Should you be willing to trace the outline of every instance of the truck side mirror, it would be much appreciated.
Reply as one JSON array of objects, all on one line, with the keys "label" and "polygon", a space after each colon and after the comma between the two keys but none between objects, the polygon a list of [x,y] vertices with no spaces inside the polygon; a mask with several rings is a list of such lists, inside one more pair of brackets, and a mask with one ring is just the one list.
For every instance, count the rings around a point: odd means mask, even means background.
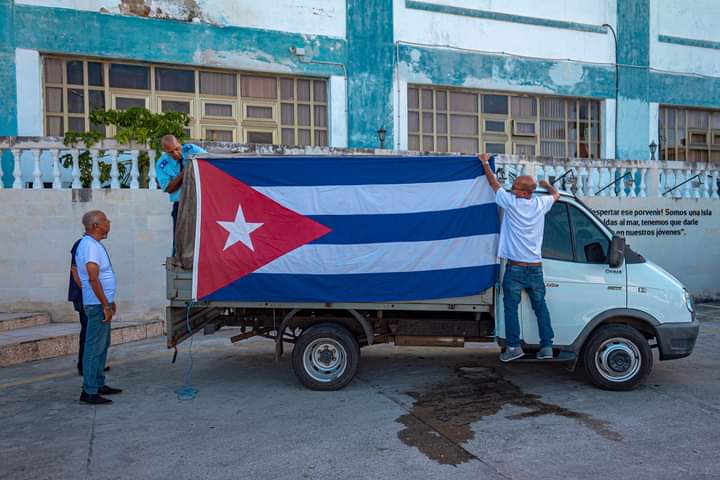
[{"label": "truck side mirror", "polygon": [[625,250],[625,238],[614,234],[609,248],[608,257],[608,263],[611,268],[617,268],[622,266],[624,260]]}]

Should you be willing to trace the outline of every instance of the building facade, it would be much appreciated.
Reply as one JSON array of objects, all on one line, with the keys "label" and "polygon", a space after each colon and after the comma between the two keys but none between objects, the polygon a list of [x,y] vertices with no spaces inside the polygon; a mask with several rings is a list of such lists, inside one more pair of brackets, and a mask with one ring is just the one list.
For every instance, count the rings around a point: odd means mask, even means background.
[{"label": "building facade", "polygon": [[650,159],[652,142],[659,146],[656,157],[669,160],[720,161],[720,3],[714,0],[560,0],[551,2],[472,0],[271,0],[0,0],[0,136],[62,136],[66,131],[105,130],[89,121],[93,109],[142,106],[156,112],[183,111],[193,118],[186,133],[192,138],[235,142],[344,147],[380,147],[379,130],[385,130],[384,147],[405,150],[500,153],[579,158]]}]

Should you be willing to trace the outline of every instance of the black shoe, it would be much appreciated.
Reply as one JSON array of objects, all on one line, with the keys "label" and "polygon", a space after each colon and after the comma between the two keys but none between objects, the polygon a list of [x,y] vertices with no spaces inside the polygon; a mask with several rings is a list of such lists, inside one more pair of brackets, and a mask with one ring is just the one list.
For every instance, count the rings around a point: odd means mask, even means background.
[{"label": "black shoe", "polygon": [[83,390],[80,397],[80,402],[81,402],[93,405],[109,404],[112,403],[112,400],[104,398],[98,394],[88,394]]},{"label": "black shoe", "polygon": [[118,394],[122,392],[122,389],[114,388],[104,385],[98,389],[98,393],[104,395],[109,395]]}]

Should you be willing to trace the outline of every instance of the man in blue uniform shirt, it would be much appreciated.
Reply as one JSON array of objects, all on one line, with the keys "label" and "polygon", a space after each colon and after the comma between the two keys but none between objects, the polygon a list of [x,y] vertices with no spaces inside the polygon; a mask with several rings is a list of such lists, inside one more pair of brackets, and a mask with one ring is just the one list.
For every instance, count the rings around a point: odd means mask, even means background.
[{"label": "man in blue uniform shirt", "polygon": [[188,156],[201,153],[206,153],[206,151],[198,146],[193,144],[187,144],[181,145],[175,136],[171,135],[166,135],[161,139],[162,147],[164,152],[158,160],[156,166],[157,180],[161,188],[169,194],[169,198],[172,203],[173,237],[173,256],[175,253],[175,230],[177,218],[178,203],[182,187],[183,175],[183,170],[186,165]]}]

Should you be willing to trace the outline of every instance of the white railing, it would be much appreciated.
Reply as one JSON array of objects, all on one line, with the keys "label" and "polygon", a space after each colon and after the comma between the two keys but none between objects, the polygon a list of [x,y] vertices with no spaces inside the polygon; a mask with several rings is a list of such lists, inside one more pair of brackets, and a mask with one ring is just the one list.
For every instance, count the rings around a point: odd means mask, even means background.
[{"label": "white railing", "polygon": [[[720,165],[675,161],[630,161],[563,159],[501,155],[497,157],[497,175],[507,188],[518,175],[526,174],[538,179],[556,180],[555,185],[581,196],[625,197],[704,198],[720,199]],[[62,139],[47,137],[0,137],[0,154],[4,161],[0,165],[0,177],[12,175],[11,186],[6,182],[5,188],[24,189],[128,188],[133,189],[144,188],[157,189],[155,165],[156,153],[144,147],[121,145],[111,140],[105,140],[88,149],[77,145],[70,148],[62,143]],[[393,152],[386,150],[360,150],[313,147],[260,146],[223,143],[205,143],[206,149],[212,153],[307,154],[406,154],[417,155],[417,152]],[[149,161],[141,167],[139,158],[149,156]],[[83,154],[87,164],[80,165]],[[1,171],[4,164],[7,171]],[[13,166],[8,172],[7,165]]]},{"label": "white railing", "polygon": [[538,179],[555,180],[555,185],[584,197],[621,197],[706,198],[718,199],[720,186],[720,165],[677,161],[626,161],[536,158],[513,156],[497,156],[497,175],[508,189],[518,175],[526,174]]},{"label": "white railing", "polygon": [[[104,188],[118,189],[122,188],[139,189],[142,183],[143,188],[157,189],[155,162],[156,155],[154,151],[145,147],[121,145],[112,140],[105,140],[88,149],[79,145],[70,147],[63,144],[61,139],[50,137],[0,137],[0,178],[4,175],[3,166],[11,165],[12,183],[10,187],[0,182],[0,188],[31,189]],[[139,158],[143,153],[148,155],[147,169],[141,179]],[[109,166],[109,172],[103,173],[101,166]],[[87,157],[85,169],[80,163]],[[82,175],[86,168],[88,174]]]}]

